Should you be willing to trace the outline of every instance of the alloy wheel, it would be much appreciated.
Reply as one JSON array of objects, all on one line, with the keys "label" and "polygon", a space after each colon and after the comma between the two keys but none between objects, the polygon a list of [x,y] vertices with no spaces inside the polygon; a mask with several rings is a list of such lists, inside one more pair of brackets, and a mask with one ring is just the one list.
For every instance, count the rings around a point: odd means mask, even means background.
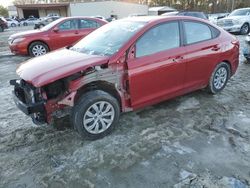
[{"label": "alloy wheel", "polygon": [[214,87],[218,90],[221,90],[219,89],[223,88],[227,81],[228,73],[225,67],[220,67],[215,73],[213,83]]},{"label": "alloy wheel", "polygon": [[114,108],[109,102],[105,101],[98,101],[89,107],[86,111],[83,118],[83,123],[85,130],[92,134],[98,134],[103,132],[109,128],[113,122],[115,117],[115,112]]},{"label": "alloy wheel", "polygon": [[36,45],[32,48],[32,52],[34,56],[39,56],[43,55],[47,53],[46,48],[42,45]]}]

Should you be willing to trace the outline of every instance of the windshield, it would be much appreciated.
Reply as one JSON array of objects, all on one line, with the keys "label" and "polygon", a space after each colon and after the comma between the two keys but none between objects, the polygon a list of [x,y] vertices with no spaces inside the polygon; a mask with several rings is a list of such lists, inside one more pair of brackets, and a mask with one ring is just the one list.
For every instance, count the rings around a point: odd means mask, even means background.
[{"label": "windshield", "polygon": [[136,32],[146,24],[146,22],[137,22],[122,20],[118,20],[120,21],[115,21],[105,25],[96,30],[81,40],[70,49],[76,51],[77,51],[82,53],[95,55],[110,56],[117,52]]},{"label": "windshield", "polygon": [[243,16],[250,15],[250,9],[237,9],[239,10],[235,10],[228,16]]},{"label": "windshield", "polygon": [[62,19],[58,19],[41,28],[40,30],[42,31],[46,31],[50,29],[56,25],[60,22],[61,22],[63,18]]}]

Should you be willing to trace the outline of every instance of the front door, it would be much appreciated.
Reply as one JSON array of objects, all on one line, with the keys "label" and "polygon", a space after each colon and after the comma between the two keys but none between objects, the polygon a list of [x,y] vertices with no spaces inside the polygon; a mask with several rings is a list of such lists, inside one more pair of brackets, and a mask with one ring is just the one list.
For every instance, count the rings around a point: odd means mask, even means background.
[{"label": "front door", "polygon": [[63,22],[56,26],[59,29],[56,31],[55,32],[52,28],[50,35],[49,34],[50,40],[50,46],[52,46],[53,50],[71,45],[75,43],[80,37],[78,29],[78,20],[76,19],[71,19]]},{"label": "front door", "polygon": [[183,89],[186,66],[184,58],[185,53],[184,49],[181,45],[179,25],[178,20],[173,22],[168,22],[156,26],[150,29],[138,39],[135,45],[135,57],[128,59],[129,91],[131,98],[131,105],[134,109],[159,102],[165,99],[180,95]]}]

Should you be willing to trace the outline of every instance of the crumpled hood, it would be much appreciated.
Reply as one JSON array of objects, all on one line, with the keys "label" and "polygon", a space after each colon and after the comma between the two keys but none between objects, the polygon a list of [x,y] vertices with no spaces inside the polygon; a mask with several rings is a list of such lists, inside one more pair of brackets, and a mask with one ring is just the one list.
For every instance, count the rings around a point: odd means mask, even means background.
[{"label": "crumpled hood", "polygon": [[10,36],[10,38],[15,39],[16,38],[28,36],[39,33],[40,33],[44,32],[40,30],[28,30],[30,31],[19,32]]},{"label": "crumpled hood", "polygon": [[27,61],[20,65],[16,72],[23,79],[31,84],[36,87],[40,87],[48,84],[60,79],[71,75],[80,71],[85,70],[89,67],[103,64],[108,62],[109,58],[104,56],[89,55],[81,53],[66,49],[62,49],[55,51],[39,57],[33,58]]}]

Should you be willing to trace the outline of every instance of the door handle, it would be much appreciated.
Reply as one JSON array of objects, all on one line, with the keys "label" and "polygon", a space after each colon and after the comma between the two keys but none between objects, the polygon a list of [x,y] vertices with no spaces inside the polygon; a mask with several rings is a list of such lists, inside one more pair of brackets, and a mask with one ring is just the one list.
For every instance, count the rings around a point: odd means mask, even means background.
[{"label": "door handle", "polygon": [[183,57],[182,56],[178,56],[174,58],[173,57],[173,62],[180,62],[181,59],[182,61]]},{"label": "door handle", "polygon": [[220,47],[216,45],[217,46],[213,46],[211,49],[212,51],[216,51],[220,50]]}]

